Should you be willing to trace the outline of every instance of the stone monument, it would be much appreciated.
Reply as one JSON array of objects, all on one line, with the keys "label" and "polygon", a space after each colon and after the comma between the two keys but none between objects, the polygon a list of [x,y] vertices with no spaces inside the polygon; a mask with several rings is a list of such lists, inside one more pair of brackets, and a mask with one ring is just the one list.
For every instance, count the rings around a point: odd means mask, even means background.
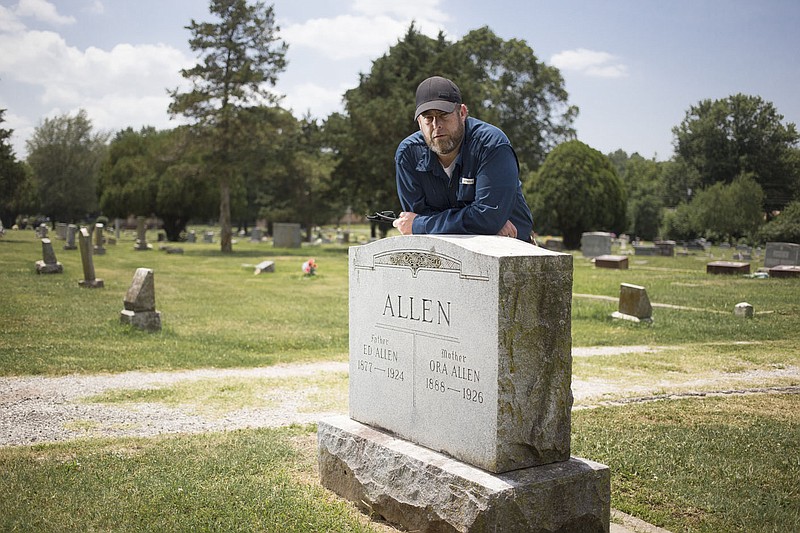
[{"label": "stone monument", "polygon": [[93,238],[94,236],[94,242],[93,255],[104,255],[106,252],[104,245],[105,240],[104,235],[104,223],[96,223]]},{"label": "stone monument", "polygon": [[387,238],[350,249],[350,415],[320,420],[318,432],[321,484],[362,507],[412,531],[609,531],[610,478],[607,466],[570,456],[572,256],[494,236],[413,236]]},{"label": "stone monument", "polygon": [[91,237],[86,227],[81,227],[79,234],[79,244],[83,268],[84,279],[79,282],[79,286],[86,288],[100,288],[104,287],[104,283],[102,279],[96,279],[92,252]]},{"label": "stone monument", "polygon": [[297,223],[273,223],[273,246],[283,248],[301,248],[301,226]]},{"label": "stone monument", "polygon": [[781,265],[785,265],[796,266],[800,265],[800,244],[793,243],[773,242],[767,242],[766,247],[764,265],[765,269]]},{"label": "stone monument", "polygon": [[161,330],[161,313],[155,309],[154,270],[145,268],[137,268],[132,283],[126,294],[124,301],[124,307],[120,315],[120,322],[146,331],[155,332]]},{"label": "stone monument", "polygon": [[613,240],[613,236],[611,233],[601,232],[586,232],[582,234],[581,241],[581,251],[584,257],[595,257],[603,255],[610,255]]},{"label": "stone monument", "polygon": [[652,313],[652,306],[649,300],[645,287],[626,283],[621,283],[620,288],[619,306],[617,312],[612,313],[612,318],[622,319],[637,322],[653,322]]},{"label": "stone monument", "polygon": [[66,238],[66,242],[63,247],[64,250],[73,250],[78,248],[75,242],[77,230],[77,226],[73,224],[69,224],[67,227]]},{"label": "stone monument", "polygon": [[51,240],[48,238],[41,238],[43,259],[36,261],[35,266],[38,274],[63,273],[63,265],[57,261]]},{"label": "stone monument", "polygon": [[152,249],[152,245],[149,244],[146,239],[146,220],[144,216],[138,216],[137,219],[137,238],[135,244],[134,250],[139,251],[144,251]]}]

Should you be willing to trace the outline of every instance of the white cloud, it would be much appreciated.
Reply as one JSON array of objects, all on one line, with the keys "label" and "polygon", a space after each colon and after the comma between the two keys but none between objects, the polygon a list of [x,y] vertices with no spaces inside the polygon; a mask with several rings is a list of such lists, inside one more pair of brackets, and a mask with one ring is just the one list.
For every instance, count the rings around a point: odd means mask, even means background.
[{"label": "white cloud", "polygon": [[448,16],[440,9],[438,0],[406,0],[402,3],[395,0],[353,0],[353,11],[372,17],[384,15],[405,20],[426,20],[442,22],[447,20]]},{"label": "white cloud", "polygon": [[97,14],[103,14],[105,11],[105,6],[101,0],[94,0],[85,10],[90,13]]},{"label": "white cloud", "polygon": [[618,78],[628,76],[628,69],[625,64],[618,62],[618,58],[610,53],[579,48],[580,49],[563,51],[551,56],[550,63],[561,70],[578,72],[593,77]]},{"label": "white cloud", "polygon": [[0,32],[19,32],[24,30],[25,26],[11,10],[5,7],[0,5]]},{"label": "white cloud", "polygon": [[281,106],[292,111],[296,117],[303,117],[309,110],[312,116],[324,117],[335,111],[342,111],[342,98],[345,91],[352,88],[344,86],[335,87],[324,87],[312,82],[298,84],[284,89],[278,88],[286,94],[281,102]]},{"label": "white cloud", "polygon": [[45,0],[20,0],[14,10],[17,16],[22,17],[31,17],[42,22],[58,26],[72,24],[77,21],[74,17],[60,15],[55,5]]},{"label": "white cloud", "polygon": [[323,54],[334,60],[343,60],[361,57],[377,58],[384,53],[403,36],[412,22],[421,33],[435,37],[447,19],[447,15],[438,8],[439,1],[423,0],[411,0],[401,3],[390,0],[354,0],[353,5],[354,14],[345,14],[330,18],[318,18],[310,19],[300,24],[289,24],[281,27],[280,36],[293,47],[306,47]]}]

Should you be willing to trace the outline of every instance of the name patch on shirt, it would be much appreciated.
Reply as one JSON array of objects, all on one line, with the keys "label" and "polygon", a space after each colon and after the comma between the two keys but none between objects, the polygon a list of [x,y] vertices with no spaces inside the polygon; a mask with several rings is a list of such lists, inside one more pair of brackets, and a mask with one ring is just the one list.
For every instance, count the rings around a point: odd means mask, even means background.
[{"label": "name patch on shirt", "polygon": [[474,185],[475,183],[475,179],[473,178],[462,177],[461,180],[461,184],[464,185]]}]

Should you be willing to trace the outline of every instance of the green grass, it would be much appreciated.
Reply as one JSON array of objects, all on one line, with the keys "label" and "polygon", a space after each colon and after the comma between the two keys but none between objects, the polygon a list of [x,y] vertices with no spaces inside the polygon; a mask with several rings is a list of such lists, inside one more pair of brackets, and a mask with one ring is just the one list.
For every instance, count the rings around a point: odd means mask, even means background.
[{"label": "green grass", "polygon": [[[78,287],[83,275],[79,251],[62,251],[63,242],[52,238],[58,260],[64,264],[64,274],[36,275],[33,262],[41,258],[41,245],[31,232],[9,232],[0,242],[0,281],[4,285],[0,314],[0,374],[63,374],[67,373],[212,367],[247,367],[299,361],[345,359],[347,348],[347,246],[330,245],[323,248],[273,249],[271,244],[242,242],[235,245],[235,254],[220,254],[217,244],[182,244],[185,254],[167,254],[160,250],[133,251],[133,235],[124,235],[120,244],[107,246],[107,254],[94,257],[96,277],[104,280],[105,288],[91,289]],[[118,323],[124,297],[139,266],[154,270],[157,309],[162,313],[163,331],[152,335]],[[304,277],[300,266],[310,256],[319,263],[316,277]],[[254,275],[254,265],[264,260],[275,261],[275,272]]]},{"label": "green grass", "polygon": [[609,465],[611,473],[612,504],[615,508],[676,532],[779,532],[800,531],[800,394],[723,397],[661,402],[578,411],[573,414],[572,453]]},{"label": "green grass", "polygon": [[[348,360],[347,246],[337,245],[288,250],[240,239],[233,255],[220,254],[217,244],[182,244],[184,255],[170,255],[158,250],[137,253],[130,233],[94,260],[98,278],[104,279],[105,289],[80,289],[82,274],[79,251],[62,251],[63,241],[52,238],[64,275],[36,275],[33,262],[41,258],[41,245],[31,232],[8,232],[0,244],[0,375],[89,373],[137,370],[250,367],[292,362]],[[316,460],[312,427],[145,439],[90,439],[61,444],[0,449],[0,531],[141,530],[371,531],[364,517],[320,488],[313,470]],[[794,394],[676,400],[574,411],[572,453],[610,465],[612,476],[612,506],[674,531],[787,531],[800,529],[798,500],[800,396]],[[698,381],[713,378],[714,388],[753,387],[747,376],[758,375],[757,386],[798,386],[798,378],[775,371],[800,367],[800,281],[706,275],[707,256],[630,258],[630,271],[600,270],[576,253],[573,293],[617,297],[622,281],[646,286],[651,302],[702,309],[692,311],[655,307],[653,325],[611,320],[616,303],[576,296],[572,303],[573,346],[646,345],[660,347],[655,353],[574,357],[574,378],[662,388],[664,393],[698,390]],[[198,405],[204,415],[221,416],[241,408],[269,408],[286,391],[308,390],[308,409],[341,410],[346,403],[346,377],[333,375],[320,378],[198,380],[155,389],[110,391],[84,401],[111,403],[158,402],[174,406]],[[162,313],[163,332],[150,334],[119,324],[123,299],[137,267],[154,269],[157,307]],[[758,314],[752,320],[733,317],[733,306],[742,300],[753,304]],[[253,265],[265,259],[276,261],[276,273],[253,276]],[[305,278],[299,267],[309,256],[317,259],[318,276]],[[71,427],[90,435],[96,426],[89,420],[72,420]]]},{"label": "green grass", "polygon": [[233,432],[147,439],[100,439],[79,441],[71,443],[0,449],[0,469],[3,473],[3,482],[0,486],[0,531],[47,531],[257,531],[281,533],[331,532],[336,531],[367,532],[376,531],[353,506],[335,498],[316,482],[313,428],[292,427],[287,429],[237,431]]},{"label": "green grass", "polygon": [[[87,289],[77,286],[83,274],[78,250],[62,251],[63,241],[52,238],[58,259],[64,264],[64,274],[36,275],[33,262],[41,258],[41,245],[32,231],[9,231],[0,241],[0,282],[4,286],[0,308],[0,375],[178,369],[248,367],[287,362],[347,359],[348,344],[347,283],[347,245],[328,245],[289,250],[240,239],[233,254],[220,254],[217,244],[183,243],[184,254],[167,254],[156,247],[148,252],[133,251],[134,233],[124,233],[119,244],[107,246],[107,254],[94,258],[97,277],[104,280],[105,289]],[[577,297],[573,299],[572,328],[574,346],[633,345],[643,344],[688,346],[689,352],[706,343],[765,342],[786,364],[796,351],[792,348],[800,339],[800,279],[755,279],[705,274],[706,256],[632,258],[630,271],[598,269],[577,253],[574,262],[574,293],[617,297],[622,282],[644,285],[652,302],[706,309],[710,312],[655,308],[653,325],[641,325],[610,319],[616,303]],[[126,292],[138,266],[155,270],[156,308],[162,312],[163,331],[152,335],[119,324],[119,315]],[[753,304],[758,314],[751,321],[733,318],[733,306],[742,300]],[[276,262],[276,272],[255,276],[253,265],[267,258]],[[313,255],[319,265],[316,277],[303,277],[300,264]],[[354,229],[363,240],[365,229]],[[155,242],[154,231],[147,237]]]}]

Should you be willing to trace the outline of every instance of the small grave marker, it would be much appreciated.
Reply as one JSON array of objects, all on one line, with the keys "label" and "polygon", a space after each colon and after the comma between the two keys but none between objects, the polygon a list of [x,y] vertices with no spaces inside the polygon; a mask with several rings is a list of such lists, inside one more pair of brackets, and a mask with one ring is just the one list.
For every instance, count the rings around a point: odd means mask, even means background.
[{"label": "small grave marker", "polygon": [[754,309],[752,305],[746,302],[742,302],[735,305],[734,310],[734,315],[738,317],[753,318],[754,314]]},{"label": "small grave marker", "polygon": [[161,330],[161,313],[155,307],[154,271],[147,268],[137,268],[132,283],[124,299],[124,308],[120,313],[120,323],[131,325],[139,329],[153,332]]},{"label": "small grave marker", "polygon": [[63,247],[64,250],[73,250],[78,248],[75,242],[77,230],[78,230],[77,226],[73,224],[68,224],[66,232],[66,242]]},{"label": "small grave marker", "polygon": [[750,263],[727,261],[715,261],[707,264],[706,272],[710,274],[744,275],[750,273]]},{"label": "small grave marker", "polygon": [[595,258],[594,262],[596,268],[615,269],[621,269],[628,270],[628,257],[621,255],[603,255]]},{"label": "small grave marker", "polygon": [[91,237],[86,227],[81,227],[79,233],[79,244],[81,255],[84,276],[83,280],[79,281],[79,286],[86,288],[104,288],[104,280],[95,278],[95,271],[93,261],[91,242]]},{"label": "small grave marker", "polygon": [[51,240],[48,238],[41,238],[43,259],[36,261],[35,266],[38,274],[63,273],[63,265],[57,261]]},{"label": "small grave marker", "polygon": [[612,313],[612,318],[622,319],[637,322],[652,322],[652,306],[649,300],[645,287],[626,283],[621,283],[620,288],[619,306],[617,312]]}]

